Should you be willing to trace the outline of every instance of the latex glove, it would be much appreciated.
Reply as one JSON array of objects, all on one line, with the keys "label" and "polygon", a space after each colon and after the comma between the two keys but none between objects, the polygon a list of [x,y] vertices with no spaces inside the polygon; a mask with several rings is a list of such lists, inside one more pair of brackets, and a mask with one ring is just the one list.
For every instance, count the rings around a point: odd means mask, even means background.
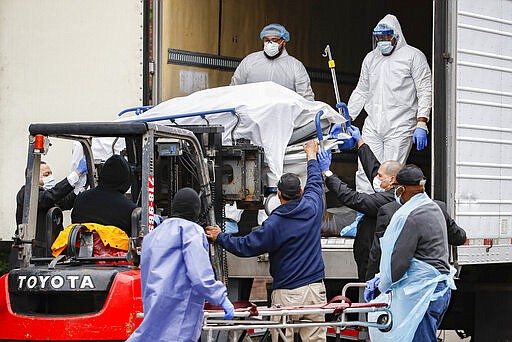
[{"label": "latex glove", "polygon": [[[81,174],[83,175],[79,176],[78,181],[73,185],[74,189],[74,193],[77,195],[81,192],[85,190],[85,188],[87,181],[87,174]],[[75,174],[77,173],[73,172],[71,173],[77,175]]]},{"label": "latex glove", "polygon": [[228,234],[234,234],[238,233],[239,230],[237,222],[227,221],[225,223],[225,233]]},{"label": "latex glove", "polygon": [[80,160],[76,169],[81,175],[87,172],[87,165],[85,157],[81,157],[83,158]]},{"label": "latex glove", "polygon": [[155,214],[154,215],[154,227],[156,227],[161,224],[161,223],[163,220],[162,216]]},{"label": "latex glove", "polygon": [[344,227],[340,232],[340,236],[355,237],[357,232],[357,227],[359,222],[364,215],[363,213],[357,212],[355,220],[349,225]]},{"label": "latex glove", "polygon": [[345,226],[340,232],[340,236],[343,237],[355,237],[357,232],[357,225],[351,224],[352,225]]},{"label": "latex glove", "polygon": [[328,150],[320,149],[318,153],[317,152],[317,157],[319,164],[321,172],[324,172],[329,170],[332,158],[332,154],[330,150]]},{"label": "latex glove", "polygon": [[378,286],[380,283],[380,276],[375,276],[375,277],[368,281],[366,287],[364,291],[364,299],[367,303],[374,299],[375,289],[379,287]]},{"label": "latex glove", "polygon": [[351,125],[352,126],[347,127],[347,131],[352,135],[352,138],[356,143],[357,144],[361,138],[361,133],[359,129],[359,128],[356,127]]},{"label": "latex glove", "polygon": [[224,319],[226,320],[230,320],[234,318],[234,310],[235,310],[233,305],[229,300],[227,297],[225,297],[221,304],[221,306],[223,309],[225,313]]},{"label": "latex glove", "polygon": [[417,146],[417,150],[423,150],[428,145],[427,136],[427,131],[419,127],[417,127],[414,132],[413,137],[413,141]]},{"label": "latex glove", "polygon": [[330,133],[330,137],[334,139],[337,139],[339,133],[340,134],[342,131],[341,124],[334,124],[331,128]]}]

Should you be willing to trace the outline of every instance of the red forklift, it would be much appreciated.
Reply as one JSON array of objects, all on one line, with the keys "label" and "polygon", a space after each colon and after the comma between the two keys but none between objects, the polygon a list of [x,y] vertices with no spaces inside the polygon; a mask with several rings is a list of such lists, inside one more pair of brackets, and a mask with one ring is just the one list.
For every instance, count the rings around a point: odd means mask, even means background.
[{"label": "red forklift", "polygon": [[[174,193],[183,186],[194,187],[201,196],[203,211],[201,215],[202,224],[222,223],[214,219],[222,216],[222,207],[213,203],[222,203],[220,183],[211,182],[210,179],[222,179],[221,135],[223,128],[219,126],[196,127],[196,132],[178,127],[170,127],[148,122],[103,122],[95,123],[31,124],[30,129],[23,217],[14,241],[19,266],[0,278],[0,341],[125,341],[140,324],[142,309],[139,263],[142,238],[154,228],[154,215],[167,216]],[[57,206],[46,213],[46,222],[37,223],[40,159],[51,150],[50,146],[58,140],[79,142],[82,147],[88,168],[88,187],[95,187],[102,162],[93,157],[94,139],[113,138],[112,151],[117,142],[125,140],[121,155],[126,157],[132,170],[131,199],[139,206],[133,211],[128,250],[124,256],[95,255],[91,246],[91,232],[77,224],[71,229],[66,250],[56,258],[51,255],[51,245],[63,227],[63,213]],[[211,248],[212,262],[217,278],[224,279],[222,251]],[[36,239],[36,229],[45,229],[46,239]],[[34,256],[35,247],[42,247],[47,252]],[[208,150],[210,164],[202,152]]]}]

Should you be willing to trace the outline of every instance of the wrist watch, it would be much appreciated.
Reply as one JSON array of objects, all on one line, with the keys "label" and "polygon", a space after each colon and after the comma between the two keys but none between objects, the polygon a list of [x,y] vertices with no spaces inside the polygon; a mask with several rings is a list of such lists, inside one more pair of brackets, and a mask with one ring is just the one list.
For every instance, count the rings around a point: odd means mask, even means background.
[{"label": "wrist watch", "polygon": [[323,173],[323,174],[325,178],[329,177],[333,175],[333,172],[329,170],[328,170]]}]

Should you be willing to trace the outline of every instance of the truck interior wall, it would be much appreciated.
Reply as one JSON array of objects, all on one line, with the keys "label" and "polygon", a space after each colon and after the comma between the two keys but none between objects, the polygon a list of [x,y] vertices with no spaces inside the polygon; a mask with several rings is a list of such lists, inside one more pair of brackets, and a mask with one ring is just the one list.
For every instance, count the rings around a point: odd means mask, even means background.
[{"label": "truck interior wall", "polygon": [[[179,91],[179,82],[180,68],[167,64],[169,48],[212,54],[218,54],[219,36],[219,26],[220,4],[219,0],[163,0],[162,12],[161,15],[162,21],[161,25],[162,47],[160,54],[161,61],[162,93],[162,101],[179,96],[184,96]],[[222,85],[208,82],[209,87],[214,87]]]},{"label": "truck interior wall", "polygon": [[432,64],[433,86],[436,91],[433,98],[433,108],[431,124],[432,131],[436,133],[431,140],[432,144],[431,149],[435,157],[435,161],[429,170],[433,172],[433,181],[432,194],[434,198],[447,202],[448,208],[453,211],[446,192],[447,186],[446,176],[447,172],[447,147],[446,143],[448,134],[446,122],[447,114],[447,96],[439,96],[442,94],[447,94],[446,75],[447,63],[451,63],[447,53],[448,49],[447,43],[448,27],[448,2],[442,1],[435,1],[435,21],[433,35],[433,59]]},{"label": "truck interior wall", "polygon": [[[430,62],[432,54],[432,0],[415,1],[413,5],[408,1],[403,0],[371,1],[341,1],[331,0],[319,2],[312,0],[247,0],[243,1],[229,0],[165,0],[162,10],[162,100],[187,94],[180,90],[180,70],[191,70],[208,73],[207,87],[228,86],[233,71],[224,71],[167,64],[167,52],[169,48],[229,57],[242,58],[248,54],[262,49],[259,33],[263,26],[272,22],[282,23],[290,32],[291,40],[287,46],[288,53],[302,61],[308,70],[318,70],[328,73],[327,58],[321,57],[326,45],[330,44],[333,57],[336,62],[336,72],[351,76],[345,79],[341,76],[338,81],[342,101],[347,102],[350,95],[356,84],[362,62],[365,56],[372,48],[371,31],[378,21],[388,13],[395,14],[399,20],[408,43],[420,49]],[[313,80],[312,85],[316,99],[335,106],[335,98],[331,78],[321,80]],[[419,164],[430,179],[430,145],[427,151],[418,152],[413,148],[410,155],[410,162]],[[365,116],[364,111],[354,123],[362,128]],[[350,175],[353,169],[341,168],[341,175]],[[347,153],[348,161],[355,162],[355,154]]]}]

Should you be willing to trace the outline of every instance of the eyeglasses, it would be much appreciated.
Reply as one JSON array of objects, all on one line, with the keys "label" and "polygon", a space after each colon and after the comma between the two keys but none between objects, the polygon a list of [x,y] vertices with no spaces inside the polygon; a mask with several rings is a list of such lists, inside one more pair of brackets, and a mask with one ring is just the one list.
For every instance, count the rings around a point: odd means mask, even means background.
[{"label": "eyeglasses", "polygon": [[283,39],[281,38],[266,38],[266,36],[263,40],[264,43],[271,42],[278,43],[282,42]]}]

